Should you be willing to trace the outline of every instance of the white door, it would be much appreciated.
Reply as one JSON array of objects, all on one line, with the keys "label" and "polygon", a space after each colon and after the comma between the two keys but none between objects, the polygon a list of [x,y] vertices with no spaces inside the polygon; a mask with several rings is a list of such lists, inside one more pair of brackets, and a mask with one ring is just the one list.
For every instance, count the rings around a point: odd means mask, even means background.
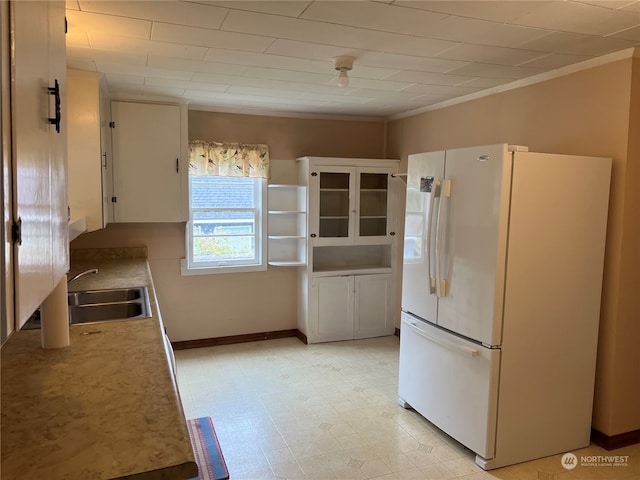
[{"label": "white door", "polygon": [[116,124],[112,131],[114,168],[114,194],[116,201],[114,208],[114,222],[173,222],[182,221],[180,161],[180,107],[175,105],[163,105],[126,102],[112,102],[112,117]]},{"label": "white door", "polygon": [[464,340],[432,325],[402,312],[399,382],[399,397],[435,425],[485,459],[494,457],[497,408],[497,401],[500,349],[489,349]]},{"label": "white door", "polygon": [[402,293],[402,309],[428,321],[436,322],[438,307],[438,300],[435,294],[435,237],[440,188],[444,173],[445,151],[409,155],[408,168],[406,202]]},{"label": "white door", "polygon": [[354,306],[354,276],[339,276],[337,277],[321,277],[312,280],[309,301],[309,317],[310,331],[307,338],[311,342],[319,342],[345,340],[353,339],[354,322],[353,318]]},{"label": "white door", "polygon": [[501,340],[502,297],[505,266],[512,156],[507,150],[507,144],[450,150],[446,152],[445,176],[442,199],[440,205],[436,247],[440,269],[437,280],[439,300],[438,309],[438,325],[474,340],[490,345],[499,345]]},{"label": "white door", "polygon": [[358,339],[389,335],[393,334],[395,330],[394,307],[395,290],[394,285],[394,275],[382,274],[378,275],[355,275],[355,301],[354,324],[354,338]]}]

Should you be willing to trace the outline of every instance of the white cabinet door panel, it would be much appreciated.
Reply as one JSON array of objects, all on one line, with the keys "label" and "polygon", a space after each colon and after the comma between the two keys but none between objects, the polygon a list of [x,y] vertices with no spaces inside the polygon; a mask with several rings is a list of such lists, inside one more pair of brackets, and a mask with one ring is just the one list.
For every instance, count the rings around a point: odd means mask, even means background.
[{"label": "white cabinet door panel", "polygon": [[183,222],[181,196],[180,152],[181,126],[180,107],[176,105],[163,105],[113,101],[112,106],[112,118],[115,123],[113,131],[114,181],[114,195],[117,199],[114,208],[114,222]]},{"label": "white cabinet door panel", "polygon": [[353,330],[354,280],[352,276],[342,276],[340,277],[333,277],[317,278],[312,281],[309,302],[309,317],[311,329],[308,336],[310,341],[315,342],[345,340],[353,338]]},{"label": "white cabinet door panel", "polygon": [[389,335],[393,334],[395,330],[394,311],[395,284],[393,275],[365,275],[355,276],[355,293],[354,338],[358,339]]}]

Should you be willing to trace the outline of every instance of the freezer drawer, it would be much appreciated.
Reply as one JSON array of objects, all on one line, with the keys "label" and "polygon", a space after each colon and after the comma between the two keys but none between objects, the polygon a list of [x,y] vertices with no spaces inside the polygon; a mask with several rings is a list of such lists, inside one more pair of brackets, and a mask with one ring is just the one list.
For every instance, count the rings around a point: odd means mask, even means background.
[{"label": "freezer drawer", "polygon": [[406,403],[438,427],[483,458],[490,459],[495,455],[495,444],[498,382],[500,355],[500,349],[488,349],[460,338],[403,312],[401,329],[399,384],[399,395],[401,404]]}]

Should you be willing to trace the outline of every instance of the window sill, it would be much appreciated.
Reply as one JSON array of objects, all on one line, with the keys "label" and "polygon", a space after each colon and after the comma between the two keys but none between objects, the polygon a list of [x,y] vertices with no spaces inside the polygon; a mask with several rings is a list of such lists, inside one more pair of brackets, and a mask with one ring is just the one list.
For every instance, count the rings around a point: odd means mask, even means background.
[{"label": "window sill", "polygon": [[184,276],[207,275],[216,274],[225,274],[249,272],[266,271],[267,269],[267,264],[245,265],[234,266],[234,265],[215,267],[189,267],[187,260],[184,258],[180,260],[181,266],[181,275]]}]

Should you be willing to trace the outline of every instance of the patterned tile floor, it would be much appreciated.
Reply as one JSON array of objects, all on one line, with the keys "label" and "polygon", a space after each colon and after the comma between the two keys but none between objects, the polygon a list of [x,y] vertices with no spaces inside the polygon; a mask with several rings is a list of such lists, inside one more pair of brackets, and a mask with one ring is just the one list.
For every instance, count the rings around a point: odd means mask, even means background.
[{"label": "patterned tile floor", "polygon": [[[508,480],[605,480],[640,479],[640,445],[608,452],[596,446],[573,452],[578,457],[576,469],[568,470],[562,467],[559,455],[487,472],[475,465],[473,454],[411,410],[406,410],[397,405],[397,378],[399,341],[396,336],[307,346],[293,338],[180,351],[176,352],[179,388],[187,418],[212,417],[232,480],[306,479],[329,480],[359,480],[364,479],[395,480],[458,479],[473,480],[501,479]],[[628,456],[626,465],[600,466],[582,462],[583,456],[612,455]]]}]

